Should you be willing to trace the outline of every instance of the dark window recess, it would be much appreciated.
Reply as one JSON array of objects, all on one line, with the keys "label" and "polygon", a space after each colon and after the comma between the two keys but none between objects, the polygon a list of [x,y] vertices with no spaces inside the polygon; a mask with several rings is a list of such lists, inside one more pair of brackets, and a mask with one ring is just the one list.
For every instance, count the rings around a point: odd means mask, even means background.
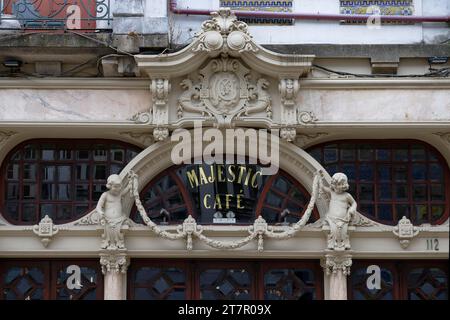
[{"label": "dark window recess", "polygon": [[98,260],[80,259],[78,260],[0,260],[0,300],[99,300],[103,299],[103,277]]},{"label": "dark window recess", "polygon": [[309,300],[322,299],[322,285],[323,274],[318,262],[292,261],[223,261],[219,262],[196,260],[167,260],[163,262],[156,260],[137,259],[133,261],[129,270],[128,279],[128,298],[136,300],[169,300],[173,299],[202,300]]},{"label": "dark window recess", "polygon": [[36,224],[46,215],[50,216],[56,224],[66,223],[78,219],[93,209],[102,192],[106,190],[106,179],[110,174],[119,173],[126,164],[140,152],[139,148],[128,144],[106,140],[36,140],[23,143],[11,151],[4,160],[0,174],[2,183],[0,189],[1,214],[10,222],[14,224]]},{"label": "dark window recess", "polygon": [[443,223],[449,216],[450,196],[450,173],[449,168],[445,160],[436,149],[422,142],[414,140],[349,140],[331,142],[312,147],[307,150],[315,159],[323,165],[330,175],[341,171],[349,177],[350,191],[358,203],[358,210],[363,214],[376,221],[394,226],[404,215],[417,225],[424,223],[439,224]]},{"label": "dark window recess", "polygon": [[[348,298],[354,300],[448,300],[448,263],[445,261],[410,261],[394,262],[386,261],[354,261],[352,268],[352,272],[348,280]],[[380,282],[377,281],[378,273]]]},{"label": "dark window recess", "polygon": [[[155,222],[161,224],[180,223],[191,214],[198,222],[203,224],[220,223],[216,218],[235,218],[235,224],[251,224],[257,216],[262,215],[267,222],[273,224],[287,224],[297,222],[303,215],[306,210],[310,197],[309,193],[296,181],[286,173],[280,170],[275,176],[261,176],[260,167],[256,165],[186,165],[170,168],[163,172],[152,180],[141,192],[141,198],[148,215]],[[142,219],[134,207],[131,217],[136,223],[142,223]],[[318,220],[318,213],[314,208],[310,221]]]}]

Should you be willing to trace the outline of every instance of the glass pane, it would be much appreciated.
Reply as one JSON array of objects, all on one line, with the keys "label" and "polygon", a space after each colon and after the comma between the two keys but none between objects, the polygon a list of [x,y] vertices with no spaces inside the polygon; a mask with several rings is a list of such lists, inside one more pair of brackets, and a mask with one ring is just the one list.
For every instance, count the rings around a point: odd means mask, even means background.
[{"label": "glass pane", "polygon": [[56,219],[61,220],[70,220],[72,217],[72,206],[70,205],[58,205],[57,209],[56,218]]},{"label": "glass pane", "polygon": [[51,184],[44,183],[41,187],[41,200],[56,200],[56,186],[55,184]]},{"label": "glass pane", "polygon": [[125,150],[121,147],[116,145],[112,145],[111,148],[110,152],[111,156],[111,161],[116,162],[124,162],[125,158]]},{"label": "glass pane", "polygon": [[372,146],[368,145],[369,146],[360,146],[359,149],[359,157],[358,157],[360,161],[372,161],[373,159],[374,150],[373,150]]},{"label": "glass pane", "polygon": [[92,198],[93,201],[98,201],[99,197],[100,199],[101,194],[107,190],[105,185],[101,184],[100,185],[96,184],[97,185],[93,185]]},{"label": "glass pane", "polygon": [[76,167],[76,179],[79,180],[89,180],[90,177],[89,166],[88,164],[77,164]]},{"label": "glass pane", "polygon": [[411,148],[411,157],[412,161],[425,161],[426,159],[426,151],[423,146],[417,145],[413,145]]},{"label": "glass pane", "polygon": [[71,190],[71,185],[69,184],[59,184],[58,187],[58,200],[70,200],[72,199]]},{"label": "glass pane", "polygon": [[55,160],[55,153],[56,153],[54,145],[43,145],[41,151],[41,159],[44,160]]},{"label": "glass pane", "polygon": [[32,204],[23,204],[22,209],[22,215],[21,220],[25,222],[28,222],[37,223],[37,218],[36,205]]},{"label": "glass pane", "polygon": [[8,165],[7,174],[7,179],[10,180],[18,180],[19,178],[19,168],[20,168],[19,164],[12,163]]},{"label": "glass pane", "polygon": [[58,155],[59,160],[72,160],[73,155],[71,154],[73,153],[72,150],[68,149],[66,150],[59,150]]},{"label": "glass pane", "polygon": [[309,151],[308,152],[312,157],[320,163],[322,163],[322,149],[320,148],[316,148]]},{"label": "glass pane", "polygon": [[408,161],[409,158],[408,153],[408,147],[406,146],[398,146],[394,151],[394,161]]},{"label": "glass pane", "polygon": [[107,169],[106,165],[94,165],[94,179],[97,180],[106,180],[107,178]]},{"label": "glass pane", "polygon": [[34,164],[24,164],[23,169],[24,170],[23,174],[23,178],[26,180],[36,180],[36,176],[37,166]]},{"label": "glass pane", "polygon": [[341,161],[352,161],[356,160],[356,155],[355,145],[351,144],[343,144],[339,147],[341,147],[341,158],[340,156]]},{"label": "glass pane", "polygon": [[405,216],[409,219],[410,217],[410,209],[409,205],[396,205],[396,216],[398,220]]},{"label": "glass pane", "polygon": [[311,270],[299,269],[275,269],[267,271],[264,275],[264,300],[313,300],[315,297],[314,274]]},{"label": "glass pane", "polygon": [[391,205],[387,205],[383,204],[382,205],[378,205],[378,218],[385,221],[390,222],[394,221],[393,220],[392,210],[392,206]]},{"label": "glass pane", "polygon": [[32,200],[36,199],[37,195],[36,189],[36,184],[24,184],[23,187],[23,199],[26,200]]},{"label": "glass pane", "polygon": [[7,184],[6,195],[6,199],[9,200],[19,200],[19,184],[17,183],[9,183]]},{"label": "glass pane", "polygon": [[342,172],[344,172],[347,176],[350,181],[356,179],[356,165],[354,164],[343,164],[342,167]]},{"label": "glass pane", "polygon": [[427,176],[427,165],[423,164],[414,164],[412,167],[412,176],[414,180],[426,180]]},{"label": "glass pane", "polygon": [[29,145],[25,147],[24,148],[24,159],[27,160],[35,160],[37,159],[38,149],[36,145]]},{"label": "glass pane", "polygon": [[19,204],[16,202],[7,202],[6,205],[6,212],[8,216],[12,219],[16,221],[19,219]]},{"label": "glass pane", "polygon": [[376,154],[376,159],[380,161],[390,161],[391,159],[391,150],[387,148],[379,148],[381,149],[377,149]]},{"label": "glass pane", "polygon": [[56,206],[53,204],[41,204],[40,207],[40,219],[44,218],[47,214],[50,218],[55,219],[55,212]]},{"label": "glass pane", "polygon": [[89,186],[88,184],[84,184],[82,185],[76,185],[76,200],[88,200],[89,198]]},{"label": "glass pane", "polygon": [[415,210],[415,214],[414,221],[415,224],[420,224],[426,222],[428,219],[428,210],[427,205],[418,204],[420,205],[414,205]]},{"label": "glass pane", "polygon": [[409,189],[407,185],[403,184],[396,184],[395,187],[395,199],[398,200],[408,200],[409,194]]},{"label": "glass pane", "polygon": [[78,217],[85,214],[86,213],[87,213],[89,207],[87,206],[89,205],[76,205],[74,211],[75,209],[75,213],[77,217]]},{"label": "glass pane", "polygon": [[112,164],[110,167],[111,172],[109,173],[112,174],[119,174],[123,168],[123,166],[121,165]]},{"label": "glass pane", "polygon": [[47,181],[54,181],[56,178],[56,173],[55,175],[56,170],[55,166],[43,166],[42,170],[42,180]]},{"label": "glass pane", "polygon": [[71,166],[58,166],[58,181],[63,182],[69,182],[72,180],[71,177]]},{"label": "glass pane", "polygon": [[426,201],[428,197],[427,194],[427,186],[423,184],[416,184],[414,185],[413,186],[413,200],[416,201]]},{"label": "glass pane", "polygon": [[373,201],[374,199],[374,188],[372,184],[361,184],[359,187],[359,196],[360,200],[368,200]]},{"label": "glass pane", "polygon": [[434,181],[442,181],[444,178],[443,167],[439,164],[431,164],[430,163],[429,168],[430,179]]},{"label": "glass pane", "polygon": [[330,163],[337,162],[338,158],[338,152],[337,147],[336,145],[332,145],[324,148],[324,162],[325,164]]},{"label": "glass pane", "polygon": [[406,181],[408,176],[408,171],[406,166],[395,166],[394,169],[394,177],[395,181]]},{"label": "glass pane", "polygon": [[80,160],[89,160],[90,158],[90,151],[88,150],[78,150],[76,151],[77,159]]},{"label": "glass pane", "polygon": [[445,206],[443,205],[434,205],[431,207],[432,213],[431,211],[432,217],[432,221],[435,222],[443,217],[445,210]]},{"label": "glass pane", "polygon": [[93,157],[94,161],[107,161],[107,151],[105,146],[95,146],[93,152]]},{"label": "glass pane", "polygon": [[432,185],[430,186],[431,192],[431,200],[434,201],[444,201],[445,199],[445,190],[443,185]]},{"label": "glass pane", "polygon": [[281,177],[278,178],[277,177],[274,183],[273,182],[273,187],[275,187],[275,188],[283,193],[287,194],[292,184],[285,179]]},{"label": "glass pane", "polygon": [[378,185],[378,200],[385,201],[391,200],[392,198],[392,188],[390,184],[382,184]]},{"label": "glass pane", "polygon": [[138,152],[131,150],[127,150],[127,153],[126,162],[130,162],[133,159],[138,155]]},{"label": "glass pane", "polygon": [[377,170],[378,175],[377,177],[379,181],[389,181],[392,179],[391,172],[391,166],[389,165],[378,165]]},{"label": "glass pane", "polygon": [[251,297],[250,288],[251,280],[249,272],[244,269],[210,269],[202,271],[200,275],[200,299],[209,300],[249,300]]},{"label": "glass pane", "polygon": [[373,181],[374,173],[373,166],[371,165],[360,165],[360,173],[359,171],[360,176],[360,180],[365,181]]}]

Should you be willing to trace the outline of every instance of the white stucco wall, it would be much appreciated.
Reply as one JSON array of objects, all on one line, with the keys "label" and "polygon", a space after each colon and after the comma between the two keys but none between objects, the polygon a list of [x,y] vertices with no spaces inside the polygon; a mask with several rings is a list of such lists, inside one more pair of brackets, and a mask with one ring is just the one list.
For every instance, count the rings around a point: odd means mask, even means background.
[{"label": "white stucco wall", "polygon": [[[293,26],[250,26],[250,31],[257,43],[264,44],[320,44],[330,43],[337,44],[410,44],[423,42],[428,43],[440,43],[450,38],[450,27],[442,23],[436,24],[431,23],[408,25],[384,25],[379,29],[370,29],[364,25],[342,25],[337,21],[301,21],[297,20]],[[176,15],[171,19],[174,31],[174,42],[180,44],[190,42],[190,38],[199,30],[201,23],[206,18],[202,16],[196,16]],[[298,13],[327,14],[339,14],[339,0],[320,0],[312,1],[294,0],[294,12]],[[415,15],[437,15],[441,16],[450,15],[450,0],[414,0]],[[218,9],[220,0],[177,0],[178,8],[203,9]],[[150,11],[159,11],[154,3]],[[154,2],[154,0],[147,0],[147,3]],[[155,0],[158,2],[164,2],[164,0]]]}]

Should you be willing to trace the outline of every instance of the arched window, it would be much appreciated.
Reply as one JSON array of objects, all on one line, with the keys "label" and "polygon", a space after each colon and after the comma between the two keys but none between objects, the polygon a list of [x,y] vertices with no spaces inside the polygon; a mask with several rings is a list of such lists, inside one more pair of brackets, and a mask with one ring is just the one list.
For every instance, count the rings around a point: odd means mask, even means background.
[{"label": "arched window", "polygon": [[423,223],[440,224],[448,218],[450,196],[449,169],[445,159],[432,147],[422,142],[414,140],[353,140],[330,142],[312,147],[307,150],[331,175],[339,171],[348,175],[350,186],[350,191],[357,200],[360,212],[379,222],[394,225],[404,216],[408,217],[415,225]]},{"label": "arched window", "polygon": [[[148,214],[155,222],[164,224],[173,223],[180,223],[189,215],[194,216],[199,223],[210,224],[244,224],[253,223],[255,217],[262,215],[268,223],[285,224],[297,222],[305,212],[311,195],[296,181],[286,173],[280,170],[278,174],[271,176],[263,176],[258,165],[216,165],[188,165],[173,167],[163,172],[152,180],[141,192],[141,199]],[[134,221],[142,223],[140,216],[134,207],[132,215]],[[318,220],[318,212],[314,210],[310,221]]]},{"label": "arched window", "polygon": [[122,142],[105,140],[78,140],[33,140],[22,143],[11,151],[5,159],[1,168],[1,178],[3,189],[0,196],[2,214],[8,221],[14,224],[36,224],[46,215],[50,216],[55,223],[59,224],[73,221],[88,213],[94,207],[101,194],[105,189],[106,178],[111,174],[119,173],[126,164],[140,152],[139,148]]}]

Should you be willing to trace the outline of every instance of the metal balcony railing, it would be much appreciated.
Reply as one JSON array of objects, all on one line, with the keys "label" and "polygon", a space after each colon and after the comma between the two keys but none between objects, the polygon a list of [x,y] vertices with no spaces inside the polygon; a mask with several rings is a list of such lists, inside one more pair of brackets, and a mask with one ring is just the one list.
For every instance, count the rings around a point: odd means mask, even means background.
[{"label": "metal balcony railing", "polygon": [[78,30],[91,32],[98,31],[107,31],[112,29],[112,17],[110,0],[0,0],[0,31],[3,29],[9,30],[13,29],[34,30]]}]

